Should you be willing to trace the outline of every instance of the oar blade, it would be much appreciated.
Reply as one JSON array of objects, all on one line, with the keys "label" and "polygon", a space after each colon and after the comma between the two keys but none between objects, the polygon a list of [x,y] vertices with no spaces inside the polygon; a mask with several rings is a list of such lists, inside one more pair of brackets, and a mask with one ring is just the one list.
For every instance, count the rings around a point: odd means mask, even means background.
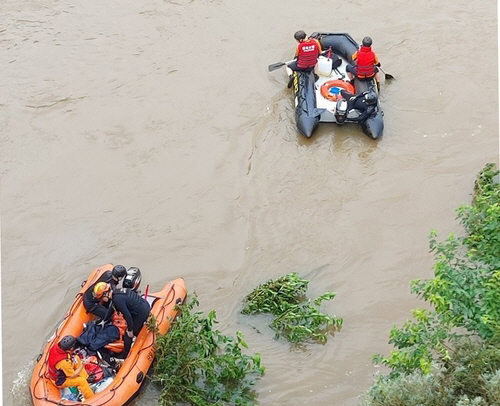
[{"label": "oar blade", "polygon": [[380,70],[383,74],[384,72],[384,77],[387,81],[388,80],[394,79],[394,76],[385,72],[385,70],[381,67],[379,67]]},{"label": "oar blade", "polygon": [[269,73],[270,72],[276,70],[285,65],[287,63],[281,62],[277,63],[275,63],[268,66]]}]

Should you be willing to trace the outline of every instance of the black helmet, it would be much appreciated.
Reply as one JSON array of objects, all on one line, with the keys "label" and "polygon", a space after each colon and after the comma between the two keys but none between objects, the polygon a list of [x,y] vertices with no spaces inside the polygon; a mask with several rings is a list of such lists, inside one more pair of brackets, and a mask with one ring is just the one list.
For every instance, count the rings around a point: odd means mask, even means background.
[{"label": "black helmet", "polygon": [[58,345],[63,350],[68,350],[72,348],[76,344],[76,340],[74,336],[70,335],[65,335],[60,341]]},{"label": "black helmet", "polygon": [[122,265],[117,265],[113,267],[112,272],[112,276],[118,279],[123,278],[126,274],[126,268]]},{"label": "black helmet", "polygon": [[371,91],[366,94],[365,94],[364,98],[366,102],[367,105],[375,105],[377,100],[377,98],[376,94],[372,91]]},{"label": "black helmet", "polygon": [[363,46],[370,47],[372,46],[372,41],[371,37],[366,36],[366,37],[363,38],[362,43]]},{"label": "black helmet", "polygon": [[124,279],[122,284],[124,288],[128,288],[137,291],[138,287],[139,287],[142,277],[140,269],[136,267],[132,267],[127,270],[126,275]]},{"label": "black helmet", "polygon": [[298,30],[300,31],[295,32],[294,37],[297,41],[304,40],[306,37],[306,33],[302,30]]}]

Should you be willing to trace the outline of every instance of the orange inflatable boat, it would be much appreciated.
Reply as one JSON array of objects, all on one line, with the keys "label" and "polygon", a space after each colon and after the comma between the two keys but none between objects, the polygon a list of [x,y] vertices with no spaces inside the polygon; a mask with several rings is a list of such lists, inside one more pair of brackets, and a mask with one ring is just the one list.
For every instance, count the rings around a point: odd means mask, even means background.
[{"label": "orange inflatable boat", "polygon": [[[87,401],[81,402],[65,399],[61,392],[47,376],[47,364],[49,351],[53,344],[58,342],[63,337],[69,334],[77,337],[83,332],[84,325],[95,318],[92,314],[87,313],[83,305],[83,294],[89,286],[97,280],[102,273],[113,268],[113,264],[108,264],[93,270],[85,282],[68,311],[43,351],[38,357],[30,383],[30,389],[34,405],[39,406],[69,405],[108,406],[122,406],[131,401],[136,395],[153,361],[155,353],[154,344],[157,336],[144,325],[132,346],[128,355],[114,377],[108,378],[104,388],[102,383],[97,393]],[[151,313],[156,319],[159,333],[165,335],[177,313],[176,306],[184,301],[187,292],[184,280],[180,278],[167,283],[160,292],[148,293],[147,297],[151,305]]]}]

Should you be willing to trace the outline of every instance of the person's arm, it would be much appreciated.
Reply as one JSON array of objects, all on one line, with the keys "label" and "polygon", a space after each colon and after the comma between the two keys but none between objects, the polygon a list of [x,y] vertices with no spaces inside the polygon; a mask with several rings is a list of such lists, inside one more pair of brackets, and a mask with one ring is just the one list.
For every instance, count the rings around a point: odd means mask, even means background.
[{"label": "person's arm", "polygon": [[108,313],[109,309],[99,304],[96,304],[92,312],[97,318],[104,320],[105,320],[106,317]]},{"label": "person's arm", "polygon": [[68,359],[67,359],[59,361],[56,365],[56,368],[62,370],[66,377],[69,378],[73,378],[77,377],[80,373],[83,367],[82,363],[76,370],[73,366],[73,363]]},{"label": "person's arm", "polygon": [[374,113],[375,113],[375,109],[374,108],[370,106],[361,113],[358,117],[350,118],[349,121],[358,122],[364,121]]},{"label": "person's arm", "polygon": [[318,41],[320,40],[315,39],[314,40],[316,43],[318,47],[318,51],[320,55],[322,51],[322,47],[320,42]]},{"label": "person's arm", "polygon": [[103,317],[101,317],[103,323],[111,319],[111,317],[114,311],[113,302],[111,298],[108,305],[108,307],[106,310],[106,312]]},{"label": "person's arm", "polygon": [[75,371],[72,377],[70,378],[74,378],[80,375],[81,372],[84,367],[83,363],[80,359],[79,356],[75,355],[74,357],[76,366]]},{"label": "person's arm", "polygon": [[126,304],[126,299],[123,295],[117,296],[119,295],[114,295],[114,302],[116,310],[122,313],[125,320],[127,324],[127,335],[129,331],[133,331],[133,319],[131,314]]},{"label": "person's arm", "polygon": [[374,63],[374,64],[378,67],[382,66],[381,65],[377,55],[374,52],[374,58],[375,56]]},{"label": "person's arm", "polygon": [[346,90],[342,89],[340,92],[341,96],[348,101],[351,100],[349,99],[355,95],[351,93]]}]

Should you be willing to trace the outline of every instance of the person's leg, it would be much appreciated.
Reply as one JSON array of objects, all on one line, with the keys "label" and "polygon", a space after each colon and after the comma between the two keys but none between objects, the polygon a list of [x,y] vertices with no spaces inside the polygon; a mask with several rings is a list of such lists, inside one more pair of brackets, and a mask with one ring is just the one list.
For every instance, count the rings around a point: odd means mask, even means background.
[{"label": "person's leg", "polygon": [[150,313],[150,307],[148,303],[146,302],[142,302],[137,315],[133,318],[133,322],[134,326],[133,330],[134,336],[138,335],[141,329],[148,318]]},{"label": "person's leg", "polygon": [[354,78],[355,73],[355,69],[353,65],[347,63],[346,68],[347,75],[350,81],[352,82]]},{"label": "person's leg", "polygon": [[130,350],[132,343],[132,338],[127,335],[127,333],[125,333],[123,339],[124,345],[124,349],[121,353],[116,356],[118,358],[125,358],[128,354]]},{"label": "person's leg", "polygon": [[63,384],[59,387],[77,387],[84,397],[86,401],[94,395],[86,379],[87,378],[83,376],[79,376],[75,378],[67,378]]},{"label": "person's leg", "polygon": [[287,65],[291,70],[296,71],[298,70],[297,64],[297,60],[295,60],[293,61]]}]

